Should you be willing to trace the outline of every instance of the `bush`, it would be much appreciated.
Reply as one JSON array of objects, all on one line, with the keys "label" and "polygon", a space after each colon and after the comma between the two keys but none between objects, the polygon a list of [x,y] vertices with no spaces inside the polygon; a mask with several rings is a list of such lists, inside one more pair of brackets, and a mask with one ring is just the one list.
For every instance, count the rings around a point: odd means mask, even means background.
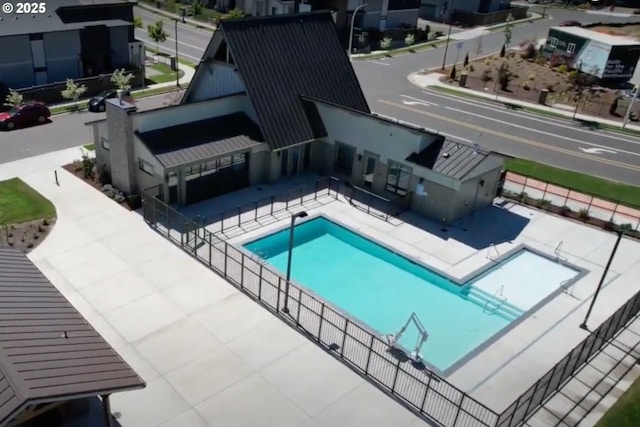
[{"label": "bush", "polygon": [[490,66],[492,62],[491,59],[487,58],[484,62],[484,63],[486,66]]},{"label": "bush", "polygon": [[405,37],[404,41],[406,45],[406,46],[410,47],[411,46],[415,43],[415,38],[414,34],[410,33]]},{"label": "bush", "polygon": [[545,86],[546,89],[550,92],[554,92],[554,85],[550,83],[547,83]]},{"label": "bush", "polygon": [[384,37],[380,42],[380,48],[384,50],[388,50],[391,46],[392,39],[389,37]]},{"label": "bush", "polygon": [[566,73],[568,71],[568,67],[564,64],[562,64],[557,67],[557,71],[560,73]]},{"label": "bush", "polygon": [[531,89],[529,85],[528,81],[524,81],[522,84],[522,88],[527,91],[529,91]]},{"label": "bush", "polygon": [[523,41],[520,45],[520,54],[521,58],[529,60],[534,58],[536,55],[537,51],[535,42],[531,40],[525,40],[527,41]]},{"label": "bush", "polygon": [[473,72],[475,69],[473,65],[474,64],[468,64],[466,68],[468,72]]},{"label": "bush", "polygon": [[487,83],[493,80],[493,78],[491,74],[491,70],[487,69],[485,69],[482,74],[481,76],[481,80],[485,83]]},{"label": "bush", "polygon": [[538,65],[545,65],[547,61],[547,60],[543,55],[539,53],[535,58],[535,63]]},{"label": "bush", "polygon": [[583,208],[584,209],[580,209],[578,213],[580,219],[587,220],[590,218],[589,212],[588,210]]},{"label": "bush", "polygon": [[530,72],[528,75],[528,80],[533,81],[534,81],[536,77],[536,73],[534,72]]},{"label": "bush", "polygon": [[552,68],[558,67],[559,65],[563,64],[563,60],[561,56],[558,54],[554,54],[550,57],[548,65]]}]

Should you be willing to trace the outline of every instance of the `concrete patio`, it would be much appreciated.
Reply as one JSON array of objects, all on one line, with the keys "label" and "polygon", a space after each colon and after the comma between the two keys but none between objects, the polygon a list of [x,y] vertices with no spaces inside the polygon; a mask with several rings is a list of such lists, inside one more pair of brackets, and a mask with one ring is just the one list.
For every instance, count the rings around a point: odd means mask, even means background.
[{"label": "concrete patio", "polygon": [[[45,168],[19,177],[56,204],[58,223],[45,241],[30,254],[30,258],[148,383],[147,389],[112,397],[112,409],[122,427],[189,426],[269,427],[276,426],[415,427],[428,425],[416,416],[266,311],[149,228],[139,214],[126,210],[62,169],[58,168],[60,186],[55,186],[53,168],[65,155],[59,154],[48,159],[31,160],[32,165]],[[9,164],[0,168],[0,174],[8,177],[18,166]]]}]

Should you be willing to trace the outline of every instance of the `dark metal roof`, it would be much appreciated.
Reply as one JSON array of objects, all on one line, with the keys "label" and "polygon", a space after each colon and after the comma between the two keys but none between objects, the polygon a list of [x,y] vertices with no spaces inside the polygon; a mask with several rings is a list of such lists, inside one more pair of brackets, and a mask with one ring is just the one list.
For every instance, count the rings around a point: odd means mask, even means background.
[{"label": "dark metal roof", "polygon": [[474,147],[464,144],[450,141],[446,141],[444,137],[440,136],[437,140],[418,153],[412,153],[406,160],[419,165],[456,179],[462,179],[482,162],[487,158],[488,154]]},{"label": "dark metal roof", "polygon": [[[339,40],[331,14],[327,12],[312,12],[298,14],[248,18],[240,20],[223,20],[219,25],[255,110],[262,133],[273,150],[314,139],[314,131],[309,123],[300,96],[306,96],[366,113],[371,112],[348,57]],[[201,74],[206,78],[208,73]]]},{"label": "dark metal roof", "polygon": [[243,113],[235,113],[227,115],[141,133],[136,133],[141,140],[162,165],[167,168],[181,165],[251,148],[264,142],[260,129],[256,123]]},{"label": "dark metal roof", "polygon": [[[57,12],[61,9],[73,7],[84,6],[116,4],[127,3],[121,0],[96,0],[95,2],[84,0],[55,0],[55,2],[46,2],[47,8],[47,13],[17,14],[0,14],[0,37],[4,36],[21,35],[36,33],[43,33],[74,30],[85,28],[86,26],[103,25],[111,27],[132,25],[131,22],[116,19],[110,20],[91,20],[83,22],[64,23]],[[4,0],[3,3],[8,2],[13,4],[15,11],[17,3],[25,3],[20,0]]]},{"label": "dark metal roof", "polygon": [[32,402],[41,403],[143,388],[145,383],[24,254],[13,248],[0,246],[0,426],[4,426],[20,413],[25,406]]}]

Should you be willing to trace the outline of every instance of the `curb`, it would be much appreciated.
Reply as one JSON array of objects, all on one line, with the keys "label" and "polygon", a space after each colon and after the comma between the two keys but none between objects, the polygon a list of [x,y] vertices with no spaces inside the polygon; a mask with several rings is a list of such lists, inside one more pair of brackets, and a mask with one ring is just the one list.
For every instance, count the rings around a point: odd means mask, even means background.
[{"label": "curb", "polygon": [[[139,2],[135,5],[138,7],[154,14],[170,18],[179,20],[179,22],[182,22],[182,16],[177,14],[162,10],[149,5],[143,2]],[[214,31],[218,28],[214,25],[203,22],[198,21],[190,18],[185,18],[184,23],[194,26],[197,28],[206,29]]]}]

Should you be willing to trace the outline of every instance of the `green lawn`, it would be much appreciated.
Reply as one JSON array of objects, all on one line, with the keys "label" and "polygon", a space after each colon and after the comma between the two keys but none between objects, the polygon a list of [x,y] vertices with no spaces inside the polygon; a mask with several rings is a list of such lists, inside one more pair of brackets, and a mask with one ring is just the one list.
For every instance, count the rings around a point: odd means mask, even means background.
[{"label": "green lawn", "polygon": [[617,401],[605,414],[595,427],[636,427],[640,426],[640,380],[636,380],[631,386]]},{"label": "green lawn", "polygon": [[89,151],[95,151],[95,147],[93,143],[89,143],[84,145],[83,144],[83,148]]},{"label": "green lawn", "polygon": [[7,224],[17,224],[40,219],[50,219],[54,217],[56,212],[52,203],[18,178],[14,178],[6,181],[0,181],[0,223]]},{"label": "green lawn", "polygon": [[603,198],[603,199],[615,201],[629,206],[640,207],[640,188],[634,186],[604,179],[581,173],[554,167],[528,160],[522,159],[508,159],[505,163],[506,169],[513,172],[535,178],[565,187]]}]

